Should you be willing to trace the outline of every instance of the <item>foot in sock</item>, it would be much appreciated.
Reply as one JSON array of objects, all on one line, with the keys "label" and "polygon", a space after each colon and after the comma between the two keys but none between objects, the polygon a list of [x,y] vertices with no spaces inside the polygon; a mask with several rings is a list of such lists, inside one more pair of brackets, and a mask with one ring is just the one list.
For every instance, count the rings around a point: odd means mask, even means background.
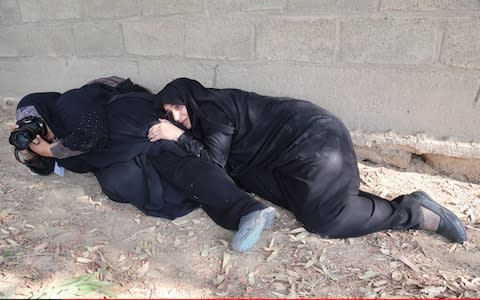
[{"label": "foot in sock", "polygon": [[467,237],[465,229],[463,224],[457,216],[452,212],[431,198],[429,195],[422,191],[418,191],[409,195],[415,198],[420,205],[424,219],[424,225],[422,229],[435,232],[443,236],[449,240],[456,243],[462,243],[466,241]]},{"label": "foot in sock", "polygon": [[232,250],[239,252],[245,252],[251,249],[255,245],[264,229],[267,229],[272,226],[275,220],[279,215],[279,213],[273,207],[269,207],[264,209],[255,211],[248,214],[242,217],[240,221],[239,228],[232,241]]}]

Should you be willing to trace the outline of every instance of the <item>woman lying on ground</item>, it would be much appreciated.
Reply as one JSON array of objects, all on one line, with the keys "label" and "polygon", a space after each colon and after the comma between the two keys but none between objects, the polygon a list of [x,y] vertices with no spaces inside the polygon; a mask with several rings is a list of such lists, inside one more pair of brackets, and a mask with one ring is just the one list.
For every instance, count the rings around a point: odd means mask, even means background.
[{"label": "woman lying on ground", "polygon": [[[460,220],[450,211],[436,202],[422,191],[400,196],[390,201],[359,190],[360,180],[356,157],[348,130],[336,116],[309,102],[288,98],[269,97],[234,89],[218,89],[206,88],[196,81],[184,78],[173,80],[154,99],[156,110],[168,112],[173,122],[163,119],[149,130],[148,136],[152,142],[160,140],[172,140],[192,155],[224,169],[240,187],[292,212],[307,230],[326,238],[343,238],[354,237],[388,229],[399,230],[411,229],[433,231],[456,243],[463,243],[466,239],[466,232]],[[254,218],[242,219],[245,231],[233,238],[233,249],[242,252],[253,247],[265,226],[271,220],[259,215]],[[197,171],[192,177],[202,176],[202,171]]]},{"label": "woman lying on ground", "polygon": [[[147,138],[147,132],[151,125],[157,123],[157,118],[153,113],[153,94],[128,80],[117,78],[109,78],[96,81],[80,88],[61,93],[34,93],[23,98],[18,104],[16,116],[18,126],[12,134],[11,143],[17,146],[17,150],[24,148],[29,150],[16,151],[18,159],[36,173],[47,175],[60,167],[76,172],[94,172],[102,189],[108,197],[115,201],[131,203],[146,214],[171,219],[184,215],[201,206],[216,223],[228,229],[237,229],[243,216],[265,216],[271,223],[276,215],[274,209],[267,207],[239,188],[235,184],[223,169],[190,155],[172,141],[160,141],[152,144]],[[162,176],[173,178],[177,184],[174,188],[163,180]],[[38,135],[28,138],[33,129],[34,123],[38,123]],[[197,174],[201,171],[202,175],[198,178],[192,178],[191,174]],[[153,164],[160,170],[162,175],[154,168]],[[211,186],[206,190],[200,187]],[[19,159],[24,154],[24,160]]]}]

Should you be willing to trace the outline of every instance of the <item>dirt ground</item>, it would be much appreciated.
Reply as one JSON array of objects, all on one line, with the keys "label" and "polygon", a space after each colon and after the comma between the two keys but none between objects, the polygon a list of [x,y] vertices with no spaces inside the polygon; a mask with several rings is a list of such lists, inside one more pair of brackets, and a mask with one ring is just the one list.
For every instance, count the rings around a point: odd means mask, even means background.
[{"label": "dirt ground", "polygon": [[[426,191],[460,216],[467,226],[468,241],[462,245],[451,244],[439,236],[422,232],[381,232],[358,238],[327,240],[307,233],[288,211],[281,210],[281,217],[271,230],[267,231],[253,250],[245,254],[237,254],[230,250],[229,243],[234,233],[216,226],[201,209],[174,221],[145,216],[132,206],[111,201],[103,195],[93,175],[67,172],[64,177],[53,175],[45,177],[31,175],[26,168],[14,160],[11,147],[7,142],[9,131],[7,127],[13,116],[13,109],[0,111],[1,140],[0,153],[1,170],[0,193],[0,297],[28,298],[49,297],[101,296],[156,298],[257,297],[480,297],[480,184],[467,181],[460,176],[448,177],[431,168],[418,157],[404,170],[361,162],[362,189],[390,198],[419,189]],[[84,278],[84,286],[78,284],[80,278]]]}]

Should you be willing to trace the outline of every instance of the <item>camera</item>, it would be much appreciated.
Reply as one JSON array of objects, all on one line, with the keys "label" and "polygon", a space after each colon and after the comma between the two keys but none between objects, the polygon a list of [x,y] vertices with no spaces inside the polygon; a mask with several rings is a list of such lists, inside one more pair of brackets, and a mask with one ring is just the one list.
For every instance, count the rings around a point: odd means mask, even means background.
[{"label": "camera", "polygon": [[43,119],[37,116],[28,116],[16,122],[19,127],[12,131],[9,139],[10,144],[14,146],[18,150],[24,150],[28,148],[30,144],[37,135],[44,137],[47,135],[47,127]]}]

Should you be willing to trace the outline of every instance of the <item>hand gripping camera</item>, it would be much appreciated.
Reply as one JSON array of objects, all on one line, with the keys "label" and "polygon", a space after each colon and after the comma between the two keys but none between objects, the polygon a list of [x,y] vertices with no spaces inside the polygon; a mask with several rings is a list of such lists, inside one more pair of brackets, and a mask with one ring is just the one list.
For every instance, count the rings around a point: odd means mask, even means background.
[{"label": "hand gripping camera", "polygon": [[29,145],[37,135],[44,137],[47,135],[47,127],[43,119],[37,116],[28,116],[16,122],[18,126],[15,130],[11,132],[9,139],[10,144],[14,146],[18,150],[23,150],[28,149]]}]

